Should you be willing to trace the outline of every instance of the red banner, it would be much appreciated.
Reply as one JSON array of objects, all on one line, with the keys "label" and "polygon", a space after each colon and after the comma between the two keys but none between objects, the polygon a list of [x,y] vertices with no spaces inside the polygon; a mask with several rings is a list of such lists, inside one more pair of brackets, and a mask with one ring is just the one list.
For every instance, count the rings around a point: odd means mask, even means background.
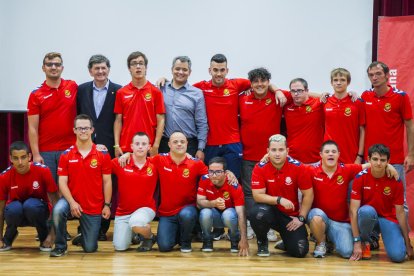
[{"label": "red banner", "polygon": [[[403,16],[399,17],[379,17],[378,38],[378,60],[383,62],[389,66],[390,70],[390,77],[389,81],[390,85],[408,93],[410,97],[411,106],[414,107],[414,16]],[[409,221],[412,231],[414,228],[414,172],[407,173],[407,199],[410,211]],[[407,150],[406,145],[405,141],[405,150]]]}]

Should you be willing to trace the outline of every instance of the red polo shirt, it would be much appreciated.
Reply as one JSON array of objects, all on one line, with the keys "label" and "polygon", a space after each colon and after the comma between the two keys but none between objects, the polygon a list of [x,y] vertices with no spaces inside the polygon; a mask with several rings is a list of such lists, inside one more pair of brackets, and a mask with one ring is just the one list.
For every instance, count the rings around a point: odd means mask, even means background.
[{"label": "red polo shirt", "polygon": [[37,198],[49,203],[49,199],[47,193],[53,193],[58,191],[57,186],[48,167],[39,163],[30,163],[30,169],[27,173],[23,174],[18,173],[12,165],[0,174],[0,200],[7,200],[7,204],[13,201],[18,201],[23,202],[30,198]]},{"label": "red polo shirt", "polygon": [[378,215],[396,223],[398,222],[396,215],[395,205],[404,205],[404,191],[403,184],[400,180],[398,181],[393,178],[389,179],[386,175],[380,178],[374,178],[371,173],[371,169],[366,169],[368,170],[361,171],[356,177],[353,183],[351,198],[352,199],[361,201],[361,206],[366,205],[370,205],[376,210]]},{"label": "red polo shirt", "polygon": [[161,203],[158,209],[159,216],[172,216],[177,214],[186,206],[190,205],[195,206],[196,202],[197,185],[199,177],[200,177],[208,172],[206,165],[201,161],[197,159],[190,159],[186,157],[184,161],[179,164],[174,163],[168,152],[167,154],[162,154],[152,157],[151,162],[157,167],[160,181],[160,187]]},{"label": "red polo shirt", "polygon": [[238,94],[250,88],[250,81],[246,79],[226,79],[223,85],[219,87],[214,86],[211,81],[202,81],[194,84],[194,86],[202,90],[205,98],[206,110],[209,128],[207,140],[207,145],[220,145],[240,142],[238,115]]},{"label": "red polo shirt", "polygon": [[362,166],[355,164],[338,164],[335,173],[329,178],[327,174],[323,170],[321,165],[317,167],[310,167],[311,171],[314,194],[314,198],[312,208],[318,208],[324,211],[329,218],[335,221],[344,222],[349,222],[348,193],[349,182],[353,180],[356,174],[362,170]]},{"label": "red polo shirt", "polygon": [[155,138],[157,123],[157,114],[164,114],[165,110],[162,92],[148,81],[140,90],[132,84],[132,82],[122,88],[116,93],[116,97],[114,109],[114,113],[122,114],[122,128],[120,138],[120,146],[123,152],[131,152],[130,146],[133,135],[137,132],[144,132],[149,136],[151,145],[153,143]]},{"label": "red polo shirt", "polygon": [[284,107],[284,115],[286,120],[287,130],[287,139],[289,150],[289,155],[294,158],[304,163],[314,163],[320,160],[320,147],[323,143],[324,129],[324,105],[320,102],[319,98],[310,98],[305,103],[300,106],[296,106],[295,104],[291,103]]},{"label": "red polo shirt", "polygon": [[78,85],[73,81],[61,79],[61,83],[57,89],[49,87],[45,82],[38,88],[31,92],[28,102],[28,116],[35,115],[39,115],[39,122],[38,131],[39,137],[38,144],[40,152],[49,151],[62,151],[70,147],[76,140],[73,131],[73,123],[76,116],[76,98]]},{"label": "red polo shirt", "polygon": [[68,176],[68,187],[75,201],[79,203],[83,210],[83,213],[90,215],[100,215],[104,204],[103,181],[103,175],[107,174],[111,174],[111,162],[110,155],[106,152],[96,150],[96,145],[93,145],[91,150],[86,157],[82,157],[75,145],[63,152],[60,158],[58,169],[58,176]]},{"label": "red polo shirt", "polygon": [[158,173],[156,168],[148,159],[144,166],[140,169],[134,164],[132,156],[129,162],[123,169],[118,162],[118,158],[112,159],[112,172],[118,177],[118,206],[116,212],[116,216],[130,215],[138,209],[144,207],[152,208],[156,213],[156,205],[154,197],[154,193],[156,188],[158,177]]},{"label": "red polo shirt", "polygon": [[236,206],[244,206],[244,196],[242,188],[239,184],[230,184],[226,178],[224,185],[218,188],[210,180],[208,174],[203,176],[200,180],[197,194],[199,195],[206,196],[207,200],[211,201],[222,197],[225,201],[225,205],[226,209],[229,208],[233,208]]},{"label": "red polo shirt", "polygon": [[240,118],[241,138],[243,148],[243,159],[251,161],[260,161],[266,152],[269,137],[275,134],[280,134],[280,127],[282,112],[282,108],[276,104],[275,95],[273,92],[268,91],[266,96],[262,99],[257,99],[253,92],[248,96],[243,94],[239,99]]},{"label": "red polo shirt", "polygon": [[333,140],[339,145],[340,155],[339,161],[348,164],[354,163],[358,153],[360,134],[360,127],[365,125],[365,110],[363,101],[360,99],[353,103],[350,96],[340,99],[339,99],[334,96],[330,96],[324,106],[325,118],[325,130],[324,141],[329,140]]},{"label": "red polo shirt", "polygon": [[402,91],[389,87],[389,91],[382,97],[378,97],[374,91],[364,91],[361,96],[365,103],[366,121],[365,144],[365,156],[367,157],[369,147],[378,143],[383,144],[389,147],[391,155],[390,160],[391,164],[404,164],[404,121],[412,119],[412,112],[408,94]]},{"label": "red polo shirt", "polygon": [[252,174],[252,181],[251,185],[252,189],[266,189],[266,194],[273,196],[280,196],[289,200],[293,203],[295,207],[294,210],[290,209],[286,209],[281,205],[277,205],[277,208],[284,213],[290,216],[295,216],[299,215],[298,189],[305,190],[312,188],[312,183],[309,171],[309,169],[293,158],[288,157],[283,167],[279,170],[274,167],[271,162],[263,163],[258,163],[254,168]]}]

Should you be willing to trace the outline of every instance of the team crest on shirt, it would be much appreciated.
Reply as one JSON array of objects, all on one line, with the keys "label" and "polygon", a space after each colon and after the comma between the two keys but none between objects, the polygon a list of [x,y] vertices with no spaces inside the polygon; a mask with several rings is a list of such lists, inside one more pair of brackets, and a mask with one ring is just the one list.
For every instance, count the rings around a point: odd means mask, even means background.
[{"label": "team crest on shirt", "polygon": [[64,94],[66,98],[70,98],[71,97],[71,93],[70,90],[65,90]]},{"label": "team crest on shirt", "polygon": [[98,163],[97,159],[92,159],[90,162],[90,167],[92,168],[96,168],[98,164]]},{"label": "team crest on shirt", "polygon": [[150,167],[148,167],[147,170],[147,174],[148,176],[152,176],[153,174],[152,168]]},{"label": "team crest on shirt", "polygon": [[293,184],[293,181],[292,180],[289,176],[285,178],[285,185],[289,185]]},{"label": "team crest on shirt", "polygon": [[344,182],[343,176],[341,175],[340,174],[337,178],[337,184],[342,185]]},{"label": "team crest on shirt", "polygon": [[352,108],[348,107],[346,109],[345,107],[344,114],[346,116],[351,116],[351,109]]},{"label": "team crest on shirt", "polygon": [[390,103],[386,103],[384,106],[384,111],[387,112],[391,111],[391,104]]},{"label": "team crest on shirt", "polygon": [[272,103],[272,99],[268,98],[269,99],[266,99],[265,103],[266,105],[270,105]]},{"label": "team crest on shirt", "polygon": [[187,168],[183,170],[183,177],[188,178],[190,174],[190,172],[188,168]]},{"label": "team crest on shirt", "polygon": [[305,109],[306,111],[308,113],[312,112],[312,107],[308,105],[308,107],[307,105]]},{"label": "team crest on shirt", "polygon": [[230,198],[229,192],[225,191],[224,193],[223,191],[223,197],[226,201],[227,200]]},{"label": "team crest on shirt", "polygon": [[152,97],[151,93],[147,92],[149,93],[146,93],[144,97],[145,101],[151,101]]},{"label": "team crest on shirt", "polygon": [[383,194],[387,196],[391,194],[391,188],[388,186],[384,188],[383,193]]},{"label": "team crest on shirt", "polygon": [[225,88],[227,89],[224,89],[223,94],[225,96],[229,96],[230,94],[230,93],[229,89]]},{"label": "team crest on shirt", "polygon": [[33,184],[33,189],[35,190],[39,189],[40,185],[39,185],[38,181],[34,181]]}]

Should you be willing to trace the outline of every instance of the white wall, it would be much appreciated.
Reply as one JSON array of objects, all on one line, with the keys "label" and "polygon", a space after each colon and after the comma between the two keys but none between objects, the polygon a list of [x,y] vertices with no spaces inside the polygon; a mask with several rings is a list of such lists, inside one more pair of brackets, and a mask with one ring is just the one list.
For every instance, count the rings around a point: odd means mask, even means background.
[{"label": "white wall", "polygon": [[178,55],[187,55],[193,60],[193,72],[190,78],[191,82],[210,78],[207,71],[211,55],[221,52],[227,56],[230,70],[229,77],[246,77],[249,70],[261,66],[268,68],[272,74],[272,82],[282,88],[287,88],[290,80],[299,76],[308,79],[311,91],[330,91],[329,70],[338,67],[344,67],[350,70],[352,75],[351,89],[359,92],[369,86],[365,70],[371,59],[372,31],[372,14],[373,0],[291,0],[210,0],[206,1],[186,0],[27,0],[0,0],[0,110],[25,110],[29,93],[43,82],[44,76],[41,67],[44,54],[51,51],[61,51],[64,61],[63,78],[76,80],[79,84],[90,79],[87,69],[87,61],[91,55],[99,53],[106,55],[112,62],[111,80],[124,85],[130,81],[126,63],[127,56],[133,51],[140,50],[149,57],[148,79],[153,82],[160,76],[170,77],[171,60]]}]

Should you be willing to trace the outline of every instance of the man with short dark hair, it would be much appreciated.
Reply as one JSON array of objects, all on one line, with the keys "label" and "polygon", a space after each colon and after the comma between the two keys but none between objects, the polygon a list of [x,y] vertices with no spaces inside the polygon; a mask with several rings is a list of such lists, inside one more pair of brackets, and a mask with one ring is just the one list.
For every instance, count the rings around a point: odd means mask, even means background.
[{"label": "man with short dark hair", "polygon": [[189,57],[185,56],[178,56],[173,59],[172,68],[172,73],[173,77],[171,82],[167,82],[160,88],[163,94],[166,112],[165,129],[161,142],[159,152],[164,153],[169,152],[168,142],[171,135],[174,131],[178,130],[184,133],[188,140],[188,145],[187,150],[189,154],[203,160],[204,158],[204,151],[207,139],[207,133],[208,129],[206,112],[204,98],[202,91],[188,83],[188,78],[191,73],[191,61]]},{"label": "man with short dark hair", "polygon": [[117,92],[114,110],[116,116],[114,124],[115,154],[117,157],[123,154],[123,152],[130,151],[130,142],[135,133],[141,131],[147,133],[150,138],[151,147],[149,155],[153,156],[157,154],[162,135],[164,130],[165,118],[165,111],[163,97],[161,91],[149,82],[146,78],[148,59],[143,53],[137,51],[130,54],[127,59],[127,64],[132,79],[130,83],[122,88]]},{"label": "man with short dark hair", "polygon": [[[17,228],[24,226],[32,226],[36,228],[40,242],[40,251],[50,251],[53,240],[53,234],[49,232],[48,224],[48,220],[51,209],[55,204],[59,197],[56,184],[48,167],[40,163],[30,162],[31,156],[27,145],[21,141],[16,141],[11,144],[10,149],[10,161],[12,165],[0,174],[0,252],[10,250],[13,242],[16,238],[18,234]],[[8,226],[3,237],[3,234],[4,218]]]},{"label": "man with short dark hair", "polygon": [[110,215],[111,198],[112,192],[110,155],[105,151],[98,151],[91,137],[94,130],[92,120],[88,115],[80,114],[75,118],[73,131],[76,135],[76,141],[75,145],[66,150],[62,155],[60,159],[58,171],[59,175],[59,189],[63,196],[57,203],[53,211],[53,221],[56,234],[55,246],[50,255],[52,257],[59,257],[67,254],[67,244],[65,232],[66,225],[69,214],[79,219],[81,228],[82,246],[85,252],[95,252],[98,247],[98,238],[101,221],[101,217],[108,219]]},{"label": "man with short dark hair", "polygon": [[[94,132],[92,136],[92,141],[96,144],[101,144],[105,145],[111,157],[114,158],[114,130],[113,128],[115,119],[114,108],[116,93],[121,87],[121,86],[110,81],[108,77],[111,65],[109,59],[102,55],[94,55],[89,59],[88,66],[89,73],[93,79],[92,81],[81,84],[78,88],[77,101],[77,114],[86,114],[92,119],[94,127]],[[107,240],[106,233],[108,231],[110,224],[110,220],[102,219],[102,223],[99,238],[100,241]]]},{"label": "man with short dark hair", "polygon": [[32,91],[28,100],[28,132],[30,144],[34,162],[45,164],[49,167],[56,182],[57,182],[57,167],[60,155],[63,151],[73,144],[75,140],[72,130],[73,119],[76,117],[76,98],[78,85],[73,81],[61,79],[61,75],[64,69],[62,55],[56,52],[46,53],[43,62],[42,69],[45,74],[46,79],[40,87]]},{"label": "man with short dark hair", "polygon": [[228,227],[231,244],[231,252],[235,253],[239,252],[239,256],[248,256],[248,248],[244,202],[243,190],[239,184],[230,184],[226,178],[226,160],[222,157],[215,157],[210,160],[208,174],[203,176],[199,183],[197,198],[197,205],[201,208],[200,215],[200,223],[203,235],[203,243],[202,252],[213,252],[213,237],[212,228],[221,228]]},{"label": "man with short dark hair", "polygon": [[[257,256],[270,256],[268,248],[268,241],[267,234],[270,228],[279,232],[289,255],[295,257],[305,257],[309,249],[309,243],[307,237],[307,232],[305,224],[307,215],[313,200],[313,192],[311,180],[308,169],[299,162],[289,157],[286,139],[283,135],[278,134],[270,137],[267,150],[268,154],[269,162],[263,163],[258,163],[255,167],[252,174],[252,190],[254,199],[256,203],[250,213],[250,221],[257,238],[258,249]],[[303,197],[301,206],[299,206],[298,194],[298,190],[302,191]]]},{"label": "man with short dark hair", "polygon": [[404,188],[400,180],[390,179],[386,176],[386,168],[390,159],[390,152],[389,148],[381,144],[374,144],[368,150],[368,160],[371,164],[371,168],[361,171],[356,177],[353,184],[351,196],[350,211],[350,217],[354,242],[354,249],[350,260],[371,259],[370,244],[369,245],[370,237],[374,227],[378,226],[381,233],[386,253],[392,262],[403,262],[407,254],[411,260],[414,256],[413,249],[408,234],[408,225],[406,215],[404,211]]}]

